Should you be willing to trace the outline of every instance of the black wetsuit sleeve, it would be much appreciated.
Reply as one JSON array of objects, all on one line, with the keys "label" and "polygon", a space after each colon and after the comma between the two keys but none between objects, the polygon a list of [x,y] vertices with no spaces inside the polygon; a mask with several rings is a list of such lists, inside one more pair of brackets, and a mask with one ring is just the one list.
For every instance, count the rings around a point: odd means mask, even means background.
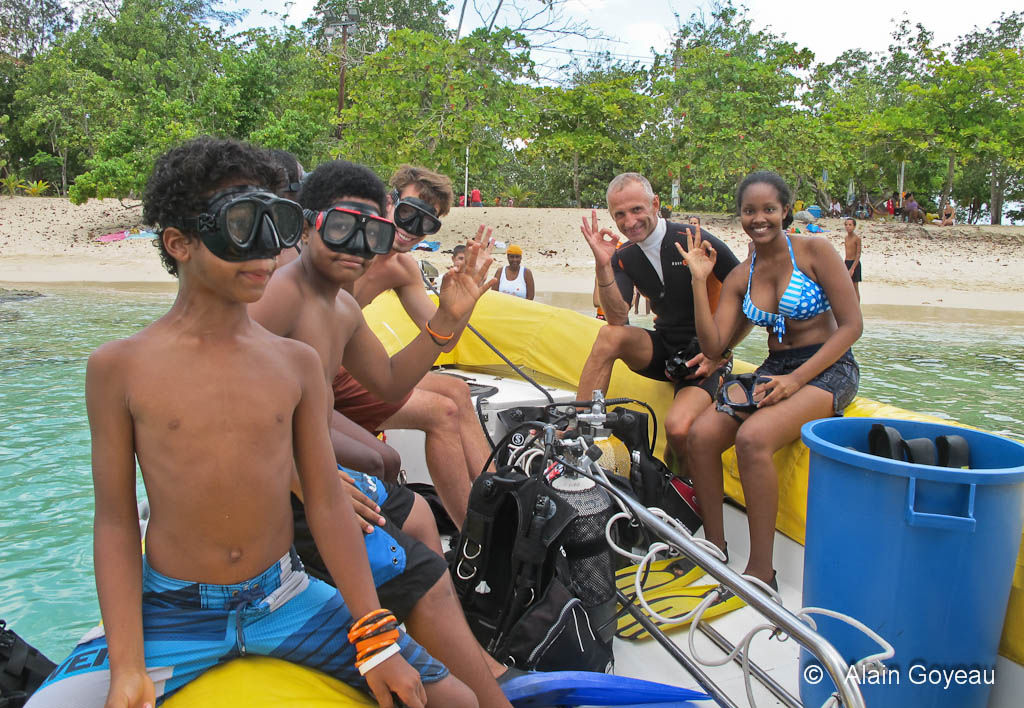
[{"label": "black wetsuit sleeve", "polygon": [[619,256],[617,254],[612,257],[612,267],[616,285],[623,299],[628,305],[632,305],[635,284],[631,277],[623,270]]},{"label": "black wetsuit sleeve", "polygon": [[716,262],[713,270],[714,274],[719,281],[724,282],[726,278],[733,268],[739,265],[739,261],[735,255],[727,245],[718,238],[703,230],[702,231],[701,238],[710,242],[717,254]]}]

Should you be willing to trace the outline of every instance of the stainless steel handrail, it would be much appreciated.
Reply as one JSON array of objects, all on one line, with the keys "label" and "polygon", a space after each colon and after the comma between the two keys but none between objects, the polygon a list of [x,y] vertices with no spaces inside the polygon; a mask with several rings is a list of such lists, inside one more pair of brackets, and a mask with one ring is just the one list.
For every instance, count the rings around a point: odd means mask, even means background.
[{"label": "stainless steel handrail", "polygon": [[[656,532],[664,539],[720,582],[728,587],[750,606],[772,621],[776,626],[799,643],[819,660],[836,685],[842,704],[845,708],[866,708],[856,677],[849,672],[849,666],[835,648],[823,637],[790,611],[770,598],[763,589],[756,586],[731,569],[699,544],[657,516],[629,495],[621,495],[620,499],[641,522]],[[590,467],[598,467],[595,462]]]},{"label": "stainless steel handrail", "polygon": [[[771,677],[769,673],[759,666],[753,660],[748,658],[748,663],[751,674],[780,701],[790,708],[803,708],[802,703]],[[729,654],[737,648],[732,644],[720,633],[707,622],[702,620],[697,624],[697,628],[724,653]],[[741,649],[733,659],[735,663],[743,665],[744,653]]]}]

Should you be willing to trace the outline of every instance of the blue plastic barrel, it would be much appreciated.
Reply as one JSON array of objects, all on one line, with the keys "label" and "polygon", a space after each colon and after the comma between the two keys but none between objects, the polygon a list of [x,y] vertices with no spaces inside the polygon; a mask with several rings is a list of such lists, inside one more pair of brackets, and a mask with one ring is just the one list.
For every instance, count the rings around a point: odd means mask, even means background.
[{"label": "blue plastic barrel", "polygon": [[[803,605],[829,608],[855,617],[890,641],[897,653],[886,664],[888,671],[870,673],[860,685],[867,705],[873,708],[985,708],[993,681],[997,650],[1007,605],[1024,518],[1024,445],[992,434],[933,423],[852,417],[815,420],[802,427],[802,437],[810,452],[803,592]],[[906,463],[869,455],[868,432],[875,422],[895,428],[905,440],[951,434],[964,436],[970,447],[970,469],[955,469]],[[819,630],[850,664],[880,649],[859,631],[828,617],[815,617]],[[835,689],[831,680],[816,669],[817,659],[801,652],[801,698],[807,706],[821,706]]]},{"label": "blue plastic barrel", "polygon": [[821,218],[823,214],[822,208],[816,205],[811,205],[807,207],[806,206],[806,210],[812,214],[816,218]]}]

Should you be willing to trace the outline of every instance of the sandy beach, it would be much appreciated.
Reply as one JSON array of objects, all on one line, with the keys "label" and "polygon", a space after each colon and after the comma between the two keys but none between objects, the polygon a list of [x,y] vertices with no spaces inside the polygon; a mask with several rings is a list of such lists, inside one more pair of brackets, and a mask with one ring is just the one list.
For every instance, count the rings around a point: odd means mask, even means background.
[{"label": "sandy beach", "polygon": [[[1024,312],[1024,226],[924,226],[882,222],[858,222],[864,244],[862,296],[865,305],[914,305]],[[95,239],[109,233],[144,228],[138,201],[92,200],[78,207],[61,198],[1,197],[0,202],[0,283],[19,286],[49,283],[166,283],[170,288],[175,280],[163,270],[150,239],[138,238],[101,243]],[[580,232],[580,224],[588,209],[457,208],[446,217],[440,234],[441,252],[415,254],[440,267],[448,266],[452,247],[475,234],[480,223],[491,226],[498,241],[523,247],[524,265],[534,271],[539,300],[547,293],[589,293],[593,283],[593,257]],[[701,214],[704,227],[727,243],[741,259],[746,252],[747,239],[735,215]],[[842,221],[828,218],[817,221],[838,251],[842,253]],[[600,224],[615,228],[605,209],[597,211]]]}]

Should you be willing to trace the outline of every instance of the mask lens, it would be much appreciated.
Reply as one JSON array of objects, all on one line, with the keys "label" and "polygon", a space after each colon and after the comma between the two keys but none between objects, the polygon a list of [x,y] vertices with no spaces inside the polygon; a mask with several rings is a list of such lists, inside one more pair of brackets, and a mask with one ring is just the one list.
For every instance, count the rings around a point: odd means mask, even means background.
[{"label": "mask lens", "polygon": [[327,215],[322,232],[322,236],[325,242],[336,244],[340,244],[351,235],[358,220],[355,215],[343,211],[333,210]]},{"label": "mask lens", "polygon": [[423,236],[435,233],[439,230],[441,225],[440,221],[426,210],[403,200],[397,204],[394,215],[395,223],[404,230],[415,236]]},{"label": "mask lens", "polygon": [[229,238],[236,245],[242,247],[248,246],[251,241],[256,220],[257,206],[253,201],[244,200],[229,205],[225,217],[225,223]]},{"label": "mask lens", "polygon": [[725,384],[722,395],[725,402],[731,406],[746,406],[751,404],[751,397],[748,391],[742,382],[738,380],[734,380]]},{"label": "mask lens", "polygon": [[421,226],[422,233],[425,235],[431,235],[437,232],[441,226],[441,222],[434,217],[424,214]]},{"label": "mask lens", "polygon": [[402,228],[407,230],[414,227],[420,212],[410,205],[401,201],[395,210],[395,220]]},{"label": "mask lens", "polygon": [[272,205],[271,213],[283,247],[292,247],[301,235],[303,226],[301,208],[292,203],[284,202],[279,202]]},{"label": "mask lens", "polygon": [[389,252],[393,242],[394,234],[394,228],[393,224],[383,221],[372,219],[368,219],[365,228],[365,232],[368,248],[375,253],[382,254]]}]

